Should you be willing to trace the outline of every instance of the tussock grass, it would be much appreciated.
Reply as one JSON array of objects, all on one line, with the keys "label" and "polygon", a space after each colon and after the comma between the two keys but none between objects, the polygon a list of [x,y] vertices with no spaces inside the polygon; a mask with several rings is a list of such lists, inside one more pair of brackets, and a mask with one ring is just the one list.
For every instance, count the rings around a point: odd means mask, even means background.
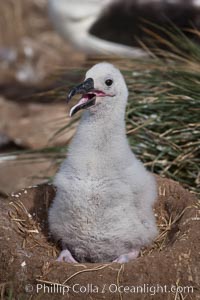
[{"label": "tussock grass", "polygon": [[[161,44],[167,45],[168,49],[164,50],[156,47],[153,55],[152,64],[144,63],[142,68],[134,70],[134,72],[126,71],[127,79],[131,93],[126,116],[127,124],[130,133],[129,138],[132,149],[151,170],[163,176],[169,177],[182,183],[192,191],[196,193],[200,193],[200,49],[199,45],[192,41],[187,37],[178,29],[174,27],[174,31],[169,31],[162,29],[169,37],[170,42],[157,36],[150,32],[155,39],[155,46],[157,41]],[[199,37],[199,32],[195,28],[192,32],[195,36]]]},{"label": "tussock grass", "polygon": [[[126,115],[129,141],[133,150],[146,165],[152,171],[181,182],[194,191],[199,188],[200,164],[200,117],[200,74],[187,69],[183,70],[178,65],[166,68],[145,72],[141,72],[132,76],[127,76],[130,88],[135,93],[131,93]],[[141,126],[146,123],[146,126]]]}]

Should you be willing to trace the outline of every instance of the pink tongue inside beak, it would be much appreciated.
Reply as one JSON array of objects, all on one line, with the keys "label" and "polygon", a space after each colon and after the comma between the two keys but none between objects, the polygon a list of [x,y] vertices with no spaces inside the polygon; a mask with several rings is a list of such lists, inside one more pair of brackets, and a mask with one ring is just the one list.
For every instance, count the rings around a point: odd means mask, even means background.
[{"label": "pink tongue inside beak", "polygon": [[[87,102],[88,101],[88,97],[85,96],[84,98],[84,95],[74,107],[77,106],[78,106],[82,104]],[[73,108],[73,107],[72,106],[72,108]]]},{"label": "pink tongue inside beak", "polygon": [[75,112],[82,108],[80,106],[84,107],[84,106],[86,107],[88,101],[88,108],[89,106],[89,105],[92,100],[95,96],[98,97],[103,97],[108,95],[103,92],[98,90],[94,90],[94,91],[87,93],[89,94],[84,94],[77,104],[71,108],[70,112],[70,116],[72,116]]},{"label": "pink tongue inside beak", "polygon": [[77,104],[79,105],[85,103],[89,100],[88,96],[86,94],[84,97],[84,94],[82,98],[81,98]]},{"label": "pink tongue inside beak", "polygon": [[70,116],[72,116],[73,111],[78,107],[81,105],[86,103],[90,100],[88,94],[87,94],[83,95],[83,96],[76,105],[73,106],[70,111]]}]

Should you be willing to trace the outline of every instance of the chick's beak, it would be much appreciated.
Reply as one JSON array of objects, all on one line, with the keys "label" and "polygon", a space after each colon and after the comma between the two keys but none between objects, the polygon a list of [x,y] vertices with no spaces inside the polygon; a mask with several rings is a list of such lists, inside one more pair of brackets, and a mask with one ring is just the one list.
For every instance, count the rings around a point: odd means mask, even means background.
[{"label": "chick's beak", "polygon": [[94,81],[92,78],[88,78],[82,83],[70,90],[70,91],[67,98],[67,102],[69,102],[72,98],[74,96],[78,94],[82,94],[82,96],[78,103],[70,109],[70,116],[74,115],[76,112],[82,109],[84,109],[94,105],[95,103],[96,98],[96,94],[91,92],[94,91]]},{"label": "chick's beak", "polygon": [[68,103],[71,99],[71,98],[77,94],[85,94],[93,90],[94,88],[94,82],[92,78],[89,78],[87,79],[82,83],[75,87],[70,90],[67,97],[67,101]]}]

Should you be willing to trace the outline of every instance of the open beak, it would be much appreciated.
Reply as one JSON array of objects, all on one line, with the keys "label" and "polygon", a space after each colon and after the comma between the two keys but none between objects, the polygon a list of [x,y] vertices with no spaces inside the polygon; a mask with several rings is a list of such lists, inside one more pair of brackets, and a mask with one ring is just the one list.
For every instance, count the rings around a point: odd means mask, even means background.
[{"label": "open beak", "polygon": [[68,103],[72,98],[72,97],[78,94],[82,94],[82,96],[78,103],[70,109],[70,116],[74,115],[76,112],[82,109],[84,109],[94,105],[96,100],[96,94],[91,91],[94,91],[94,82],[92,78],[88,78],[87,80],[70,90],[70,91],[67,98]]},{"label": "open beak", "polygon": [[88,78],[82,83],[70,90],[70,91],[67,98],[67,102],[69,102],[72,98],[74,96],[78,94],[82,94],[82,96],[78,103],[70,109],[70,117],[74,115],[77,112],[82,109],[85,109],[95,105],[96,101],[96,97],[104,97],[105,95],[105,93],[101,91],[97,90],[95,90],[94,85],[94,81],[92,78]]}]

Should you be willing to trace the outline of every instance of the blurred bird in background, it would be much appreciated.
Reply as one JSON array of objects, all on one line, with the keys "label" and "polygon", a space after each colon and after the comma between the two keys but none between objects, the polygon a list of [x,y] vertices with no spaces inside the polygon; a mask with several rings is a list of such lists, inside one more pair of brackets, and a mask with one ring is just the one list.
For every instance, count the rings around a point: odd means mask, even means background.
[{"label": "blurred bird in background", "polygon": [[63,37],[71,42],[75,48],[80,50],[88,54],[100,54],[119,55],[129,57],[142,57],[148,54],[140,45],[144,44],[151,48],[151,43],[148,38],[149,36],[149,30],[163,37],[166,37],[166,30],[170,28],[183,31],[189,38],[197,39],[197,36],[193,33],[191,29],[200,29],[200,0],[100,0],[49,0],[49,15],[56,29]]}]

